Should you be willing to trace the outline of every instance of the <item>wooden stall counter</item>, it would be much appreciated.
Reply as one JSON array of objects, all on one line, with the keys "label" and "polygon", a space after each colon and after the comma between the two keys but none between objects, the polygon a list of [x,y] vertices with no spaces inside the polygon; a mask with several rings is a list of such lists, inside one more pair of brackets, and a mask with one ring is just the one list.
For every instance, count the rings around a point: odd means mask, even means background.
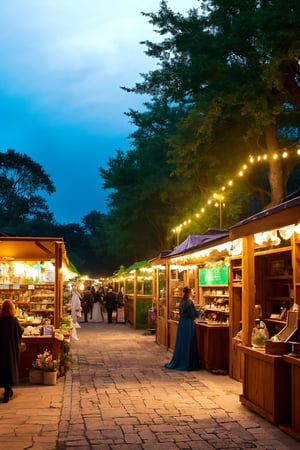
[{"label": "wooden stall counter", "polygon": [[196,321],[197,344],[199,359],[202,368],[212,372],[221,373],[227,373],[229,368],[229,326],[216,324],[215,325],[197,322]]},{"label": "wooden stall counter", "polygon": [[43,353],[47,348],[52,354],[54,359],[57,359],[63,349],[63,341],[53,336],[23,336],[22,340],[26,343],[26,352],[21,353],[20,366],[20,377],[27,377],[32,366],[38,354]]},{"label": "wooden stall counter", "polygon": [[174,351],[175,347],[177,331],[178,327],[178,321],[177,321],[170,319],[168,321],[168,349],[172,351]]},{"label": "wooden stall counter", "polygon": [[292,356],[292,354],[284,355],[284,361],[290,366],[291,372],[291,426],[285,425],[279,427],[289,434],[294,438],[300,441],[300,405],[299,401],[300,395],[300,358]]},{"label": "wooden stall counter", "polygon": [[284,359],[283,355],[275,355],[267,354],[262,350],[253,349],[249,347],[241,346],[244,352],[244,364],[243,393],[240,397],[241,403],[245,405],[269,421],[274,424],[279,424],[290,423],[290,413],[291,401],[290,399],[291,385],[290,381],[291,377],[290,365]]}]

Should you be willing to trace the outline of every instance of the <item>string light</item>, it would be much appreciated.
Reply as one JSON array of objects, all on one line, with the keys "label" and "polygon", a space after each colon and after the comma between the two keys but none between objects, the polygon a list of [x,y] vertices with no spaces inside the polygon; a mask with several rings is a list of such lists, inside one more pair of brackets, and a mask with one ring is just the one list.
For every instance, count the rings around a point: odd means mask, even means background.
[{"label": "string light", "polygon": [[[252,164],[263,161],[267,161],[269,155],[265,153],[265,154],[254,156],[249,154],[248,161],[251,165]],[[224,202],[223,204],[224,196],[215,192],[213,195],[213,199],[217,199],[219,202],[214,202],[210,197],[207,201],[207,204],[210,205],[214,204],[216,207],[219,206],[221,201],[224,208],[225,204]],[[183,227],[187,225],[192,223],[192,219],[187,219],[181,224],[175,227],[172,231],[178,235],[182,230]],[[289,152],[286,150],[284,150],[281,155],[275,152],[272,156],[273,159],[276,160],[280,158],[286,159],[289,155]],[[234,184],[234,182],[232,179],[227,182],[227,184],[222,186],[220,190],[223,192],[225,192],[228,186],[230,189]],[[245,172],[248,168],[248,164],[244,164],[238,174],[239,177],[243,177]],[[199,213],[204,214],[206,210],[203,206],[198,213],[194,214],[197,220],[201,215]],[[296,155],[300,156],[300,147],[296,151]]]}]

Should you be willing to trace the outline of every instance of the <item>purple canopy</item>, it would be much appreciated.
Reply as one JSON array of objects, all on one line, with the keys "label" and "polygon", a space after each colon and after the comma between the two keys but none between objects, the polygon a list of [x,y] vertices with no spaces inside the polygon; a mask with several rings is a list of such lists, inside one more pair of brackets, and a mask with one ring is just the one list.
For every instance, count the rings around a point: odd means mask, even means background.
[{"label": "purple canopy", "polygon": [[208,229],[207,234],[197,235],[190,235],[180,244],[171,251],[167,256],[170,257],[183,253],[194,248],[200,247],[205,244],[207,244],[219,239],[228,237],[228,230],[220,230]]}]

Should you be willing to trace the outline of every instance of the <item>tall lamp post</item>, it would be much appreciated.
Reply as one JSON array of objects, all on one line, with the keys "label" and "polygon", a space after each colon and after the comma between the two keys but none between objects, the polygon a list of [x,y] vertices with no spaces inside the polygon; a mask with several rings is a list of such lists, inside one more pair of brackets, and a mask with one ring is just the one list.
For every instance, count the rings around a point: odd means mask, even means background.
[{"label": "tall lamp post", "polygon": [[223,195],[214,193],[212,197],[218,201],[215,204],[216,207],[219,207],[219,229],[221,230],[223,227],[223,210],[224,202],[223,204],[224,197]]},{"label": "tall lamp post", "polygon": [[174,229],[173,230],[174,233],[176,233],[176,243],[177,247],[179,245],[179,241],[180,233],[182,229],[182,225],[181,225],[179,226],[178,226]]}]

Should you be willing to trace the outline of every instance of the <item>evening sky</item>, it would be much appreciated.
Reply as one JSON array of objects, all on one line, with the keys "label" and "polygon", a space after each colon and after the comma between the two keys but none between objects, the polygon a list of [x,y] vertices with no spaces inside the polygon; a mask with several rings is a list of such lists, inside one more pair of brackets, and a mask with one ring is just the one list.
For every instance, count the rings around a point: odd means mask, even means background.
[{"label": "evening sky", "polygon": [[[145,46],[141,45],[140,41],[160,39],[141,12],[158,12],[159,0],[6,0],[2,0],[0,10],[0,151],[4,153],[8,149],[27,154],[44,168],[55,185],[56,193],[46,199],[58,223],[80,222],[82,218],[92,210],[107,213],[106,201],[107,193],[101,189],[102,180],[99,175],[99,167],[106,167],[109,157],[114,157],[117,149],[126,151],[129,147],[128,135],[133,129],[124,113],[131,108],[142,110],[143,97],[121,91],[120,86],[132,87],[136,82],[141,81],[140,73],[146,73],[155,67],[156,61],[145,55]],[[199,6],[198,0],[169,0],[168,4],[173,11],[185,13],[188,9]]]}]

